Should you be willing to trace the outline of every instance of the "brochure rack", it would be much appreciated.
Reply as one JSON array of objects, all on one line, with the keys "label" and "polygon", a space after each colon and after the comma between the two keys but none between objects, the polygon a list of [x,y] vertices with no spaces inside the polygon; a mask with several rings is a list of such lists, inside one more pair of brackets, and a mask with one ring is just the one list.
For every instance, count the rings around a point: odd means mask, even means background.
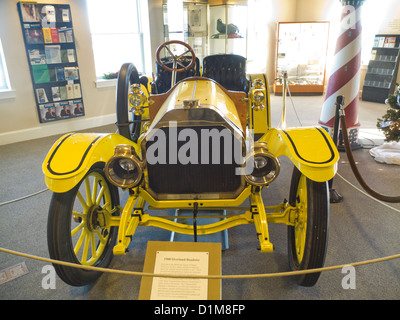
[{"label": "brochure rack", "polygon": [[83,116],[84,110],[80,80],[70,6],[61,4],[47,4],[21,1],[17,3],[26,51],[40,123]]},{"label": "brochure rack", "polygon": [[395,89],[397,76],[399,65],[400,37],[399,35],[376,35],[375,37],[370,59],[363,87],[362,98],[365,101],[384,103],[390,93],[392,95]]}]

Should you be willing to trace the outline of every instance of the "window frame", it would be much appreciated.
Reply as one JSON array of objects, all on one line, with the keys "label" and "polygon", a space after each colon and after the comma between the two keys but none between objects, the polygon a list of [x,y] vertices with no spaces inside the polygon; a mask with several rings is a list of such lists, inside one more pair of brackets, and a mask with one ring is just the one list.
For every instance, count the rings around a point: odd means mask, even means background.
[{"label": "window frame", "polygon": [[[147,1],[138,0],[134,0],[135,2],[137,17],[131,20],[137,21],[137,27],[136,25],[137,32],[126,31],[122,30],[119,32],[115,32],[115,30],[109,33],[93,31],[90,27],[90,35],[93,42],[93,36],[110,35],[110,34],[121,35],[125,35],[130,34],[139,38],[140,46],[139,51],[140,49],[141,63],[142,67],[143,65],[143,70],[138,71],[144,74],[151,74],[151,64],[148,63],[146,58],[150,53],[150,46],[145,39],[145,32],[149,38],[150,34],[149,33],[149,21],[145,15],[148,15],[148,6]],[[96,79],[95,83],[97,88],[103,87],[114,86],[116,85],[116,79],[104,79],[102,74],[98,71],[98,67],[96,64],[96,53],[94,47],[92,48],[95,61],[95,73]],[[90,20],[90,14],[89,12],[90,8],[89,1],[87,0],[88,17]]]},{"label": "window frame", "polygon": [[0,64],[1,74],[3,74],[2,80],[6,86],[0,87],[0,100],[5,99],[14,98],[16,95],[14,90],[12,90],[8,71],[3,48],[1,38],[0,41]]}]

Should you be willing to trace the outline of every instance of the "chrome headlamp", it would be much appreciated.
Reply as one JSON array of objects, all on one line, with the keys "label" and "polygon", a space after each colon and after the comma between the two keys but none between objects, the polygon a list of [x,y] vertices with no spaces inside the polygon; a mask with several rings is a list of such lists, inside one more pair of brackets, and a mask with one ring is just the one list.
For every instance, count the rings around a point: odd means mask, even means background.
[{"label": "chrome headlamp", "polygon": [[146,97],[141,89],[140,84],[132,84],[130,88],[129,95],[128,94],[129,99],[129,103],[136,115],[140,115],[144,113],[144,109],[139,107],[145,102],[146,98]]},{"label": "chrome headlamp", "polygon": [[264,102],[266,97],[264,84],[263,83],[260,79],[255,79],[252,84],[251,95],[251,99],[253,103],[253,109],[257,111],[259,110],[263,110],[264,108]]},{"label": "chrome headlamp", "polygon": [[[267,143],[263,142],[255,142],[252,150],[246,158],[246,166],[251,164],[253,169],[251,174],[245,175],[245,180],[250,184],[256,186],[264,186],[269,184],[276,179],[279,174],[280,169],[280,165],[279,161],[273,154],[269,152],[267,147]],[[248,164],[249,161],[252,161],[252,163]]]},{"label": "chrome headlamp", "polygon": [[109,181],[114,185],[118,187],[125,188],[131,188],[135,187],[140,184],[143,177],[143,164],[137,156],[133,146],[129,145],[116,145],[114,154],[107,163],[105,167],[105,173]]},{"label": "chrome headlamp", "polygon": [[259,104],[263,102],[265,98],[265,92],[264,94],[263,90],[255,89],[253,92],[253,96],[254,102]]}]

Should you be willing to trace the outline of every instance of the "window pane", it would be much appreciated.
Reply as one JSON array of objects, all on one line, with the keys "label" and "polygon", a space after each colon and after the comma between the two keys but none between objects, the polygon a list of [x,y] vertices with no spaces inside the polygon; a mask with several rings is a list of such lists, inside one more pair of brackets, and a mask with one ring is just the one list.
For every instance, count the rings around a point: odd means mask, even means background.
[{"label": "window pane", "polygon": [[103,33],[135,33],[139,32],[138,25],[139,25],[138,21],[137,2],[133,0],[87,0],[88,7],[90,28],[92,34]]},{"label": "window pane", "polygon": [[1,42],[0,40],[0,90],[10,89],[8,88],[8,84],[6,78],[6,71],[5,66],[4,55]]},{"label": "window pane", "polygon": [[1,63],[0,61],[0,90],[2,90],[7,89],[7,85],[5,79],[5,77],[2,64]]},{"label": "window pane", "polygon": [[105,73],[116,72],[120,69],[122,64],[128,62],[132,62],[136,67],[139,72],[143,72],[142,51],[140,37],[138,34],[114,34],[112,35],[92,35],[92,39],[95,59],[96,70],[97,76],[101,76]]}]

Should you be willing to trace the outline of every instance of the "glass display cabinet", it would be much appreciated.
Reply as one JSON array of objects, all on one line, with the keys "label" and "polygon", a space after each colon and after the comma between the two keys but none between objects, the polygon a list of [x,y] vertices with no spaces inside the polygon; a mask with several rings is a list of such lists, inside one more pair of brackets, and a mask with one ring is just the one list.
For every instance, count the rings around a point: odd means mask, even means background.
[{"label": "glass display cabinet", "polygon": [[209,2],[210,21],[209,24],[209,54],[236,54],[247,58],[247,1],[211,0]]},{"label": "glass display cabinet", "polygon": [[[329,22],[324,21],[320,22],[279,22],[277,29],[277,49],[275,74],[275,78],[281,78],[284,71],[287,72],[288,80],[288,86],[291,94],[323,94],[325,81],[327,49],[328,45],[329,27]],[[277,95],[282,94],[282,83],[278,80],[274,82],[274,91]]]},{"label": "glass display cabinet", "polygon": [[163,0],[164,37],[165,41],[174,40],[178,40],[186,42],[193,48],[196,55],[201,61],[206,55],[223,54],[235,54],[247,57],[247,0],[193,0],[189,1],[179,0]]},{"label": "glass display cabinet", "polygon": [[190,1],[169,0],[164,0],[163,7],[164,29],[164,33],[165,41],[174,40],[178,40],[186,42],[192,47],[196,55],[201,61],[208,53],[208,1],[198,1],[194,0]]}]

